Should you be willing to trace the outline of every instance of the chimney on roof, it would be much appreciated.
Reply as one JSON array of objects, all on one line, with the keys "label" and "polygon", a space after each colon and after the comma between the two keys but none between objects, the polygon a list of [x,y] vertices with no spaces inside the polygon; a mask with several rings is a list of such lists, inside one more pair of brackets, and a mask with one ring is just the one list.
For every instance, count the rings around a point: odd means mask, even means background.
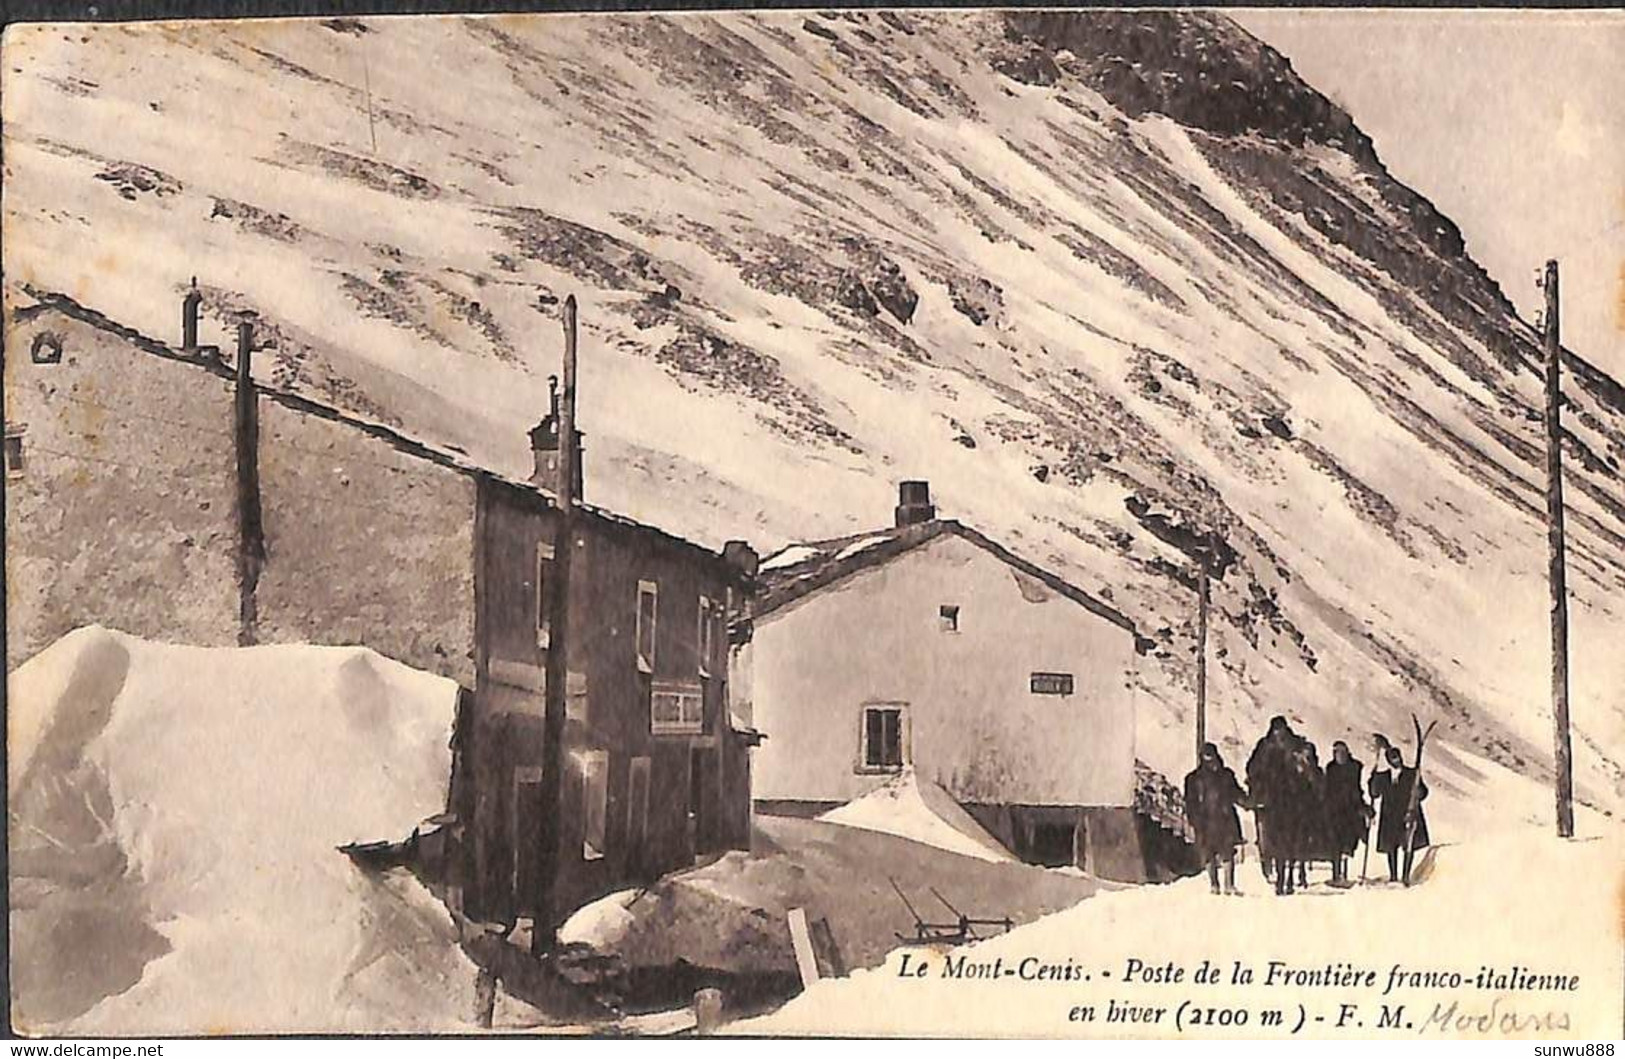
[{"label": "chimney on roof", "polygon": [[759,555],[748,542],[741,540],[730,540],[724,543],[722,554],[725,563],[747,581],[755,578],[759,569]]},{"label": "chimney on roof", "polygon": [[899,483],[899,503],[895,510],[895,525],[899,528],[931,521],[936,517],[936,510],[930,499],[929,482],[922,480],[910,480]]},{"label": "chimney on roof", "polygon": [[[549,376],[549,412],[529,433],[534,461],[531,483],[552,492],[556,491],[559,471],[560,396],[557,376]],[[581,451],[581,431],[574,430],[575,456],[573,471],[575,499],[581,501],[583,481]]]},{"label": "chimney on roof", "polygon": [[189,289],[183,300],[182,315],[182,325],[183,329],[182,348],[186,350],[197,349],[199,311],[202,299],[197,287],[197,280],[194,275]]}]

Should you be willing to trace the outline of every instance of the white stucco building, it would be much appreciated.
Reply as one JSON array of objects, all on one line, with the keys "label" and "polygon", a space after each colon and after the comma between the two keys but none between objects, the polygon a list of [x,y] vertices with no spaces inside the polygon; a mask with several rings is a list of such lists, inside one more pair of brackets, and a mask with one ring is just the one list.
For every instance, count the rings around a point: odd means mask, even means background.
[{"label": "white stucco building", "polygon": [[893,526],[870,533],[786,547],[764,561],[750,642],[735,647],[736,687],[750,688],[747,724],[770,735],[753,760],[753,795],[758,813],[811,816],[862,795],[907,766],[945,789],[1020,858],[1041,864],[1074,864],[1113,878],[1144,878],[1147,858],[1136,813],[1135,708],[1131,677],[1137,659],[1134,626],[1112,607],[956,522],[936,518],[925,482],[904,482]]}]

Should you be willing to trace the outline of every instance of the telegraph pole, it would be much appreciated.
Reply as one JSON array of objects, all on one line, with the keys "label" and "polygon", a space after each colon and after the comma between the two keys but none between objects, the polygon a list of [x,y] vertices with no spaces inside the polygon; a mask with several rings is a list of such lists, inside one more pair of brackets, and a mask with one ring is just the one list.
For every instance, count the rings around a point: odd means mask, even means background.
[{"label": "telegraph pole", "polygon": [[567,716],[569,587],[573,544],[577,447],[575,441],[577,334],[577,306],[573,294],[563,302],[563,323],[565,343],[558,423],[558,476],[554,486],[556,501],[551,574],[545,587],[549,632],[545,672],[545,703],[542,758],[543,784],[539,838],[541,863],[537,915],[532,937],[532,952],[540,955],[552,949],[560,919],[558,881],[563,855],[561,838],[564,797],[564,742]]},{"label": "telegraph pole", "polygon": [[1198,599],[1198,617],[1196,689],[1195,740],[1196,755],[1199,762],[1206,740],[1206,701],[1207,669],[1206,665],[1210,587],[1207,564],[1205,556],[1199,568]]},{"label": "telegraph pole", "polygon": [[1568,690],[1568,633],[1561,458],[1560,377],[1561,357],[1558,261],[1547,261],[1542,285],[1545,293],[1544,338],[1546,377],[1547,502],[1551,604],[1552,678],[1552,703],[1554,723],[1554,758],[1557,829],[1560,837],[1573,837],[1573,785]]},{"label": "telegraph pole", "polygon": [[248,319],[239,321],[234,394],[234,443],[236,462],[237,521],[238,525],[237,572],[239,592],[238,646],[250,646],[257,643],[257,587],[266,558],[260,481],[258,403],[257,389],[252,373],[254,326]]}]

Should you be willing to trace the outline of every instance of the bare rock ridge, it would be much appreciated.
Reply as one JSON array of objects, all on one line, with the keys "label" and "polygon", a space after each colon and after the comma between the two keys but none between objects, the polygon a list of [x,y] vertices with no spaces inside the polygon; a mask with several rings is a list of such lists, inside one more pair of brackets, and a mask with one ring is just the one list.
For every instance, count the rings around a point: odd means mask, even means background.
[{"label": "bare rock ridge", "polygon": [[1254,133],[1295,146],[1316,142],[1342,149],[1361,162],[1375,162],[1374,147],[1349,116],[1298,77],[1286,59],[1216,12],[1012,11],[1003,15],[1007,38],[1029,44],[1039,55],[1022,66],[1048,66],[1051,83],[1064,73],[1078,76],[1132,119],[1149,112],[1163,113],[1184,125],[1226,137]]},{"label": "bare rock ridge", "polygon": [[[1339,150],[1385,181],[1382,190],[1416,239],[1449,262],[1460,277],[1440,276],[1436,265],[1406,252],[1383,254],[1393,232],[1356,223],[1352,210],[1332,218],[1309,207],[1326,203],[1292,187],[1276,188],[1283,206],[1401,280],[1427,292],[1436,308],[1468,318],[1492,310],[1495,327],[1482,329],[1492,347],[1538,371],[1539,352],[1496,283],[1467,254],[1459,228],[1423,196],[1390,177],[1373,144],[1348,114],[1299,77],[1287,59],[1216,12],[1012,11],[1004,14],[1005,32],[1016,49],[995,59],[995,67],[1012,78],[1034,84],[1053,84],[1064,76],[1075,76],[1133,118],[1154,112],[1229,141],[1254,137],[1292,147],[1319,144]],[[1617,382],[1568,350],[1565,359],[1583,385],[1617,409],[1625,411],[1625,392]]]}]

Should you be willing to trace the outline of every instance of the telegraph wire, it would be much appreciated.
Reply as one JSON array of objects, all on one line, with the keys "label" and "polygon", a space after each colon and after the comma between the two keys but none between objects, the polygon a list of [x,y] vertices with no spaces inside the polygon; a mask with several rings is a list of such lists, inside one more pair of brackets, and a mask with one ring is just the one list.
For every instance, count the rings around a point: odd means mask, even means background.
[{"label": "telegraph wire", "polygon": [[1576,250],[1589,249],[1625,226],[1625,216],[1599,231],[1578,239],[1572,240],[1550,256],[1560,260],[1571,256]]}]

